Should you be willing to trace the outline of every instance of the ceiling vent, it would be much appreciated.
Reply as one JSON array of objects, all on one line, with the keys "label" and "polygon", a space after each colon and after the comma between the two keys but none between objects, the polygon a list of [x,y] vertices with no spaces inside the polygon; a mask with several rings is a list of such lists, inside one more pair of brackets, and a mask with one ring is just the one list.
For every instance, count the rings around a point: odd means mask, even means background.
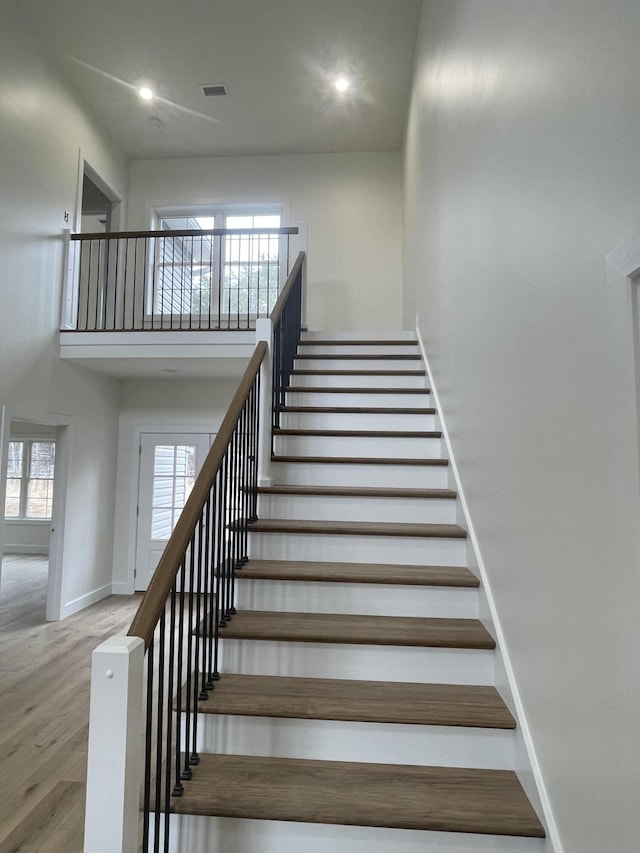
[{"label": "ceiling vent", "polygon": [[226,84],[222,83],[220,84],[202,85],[201,88],[203,93],[205,97],[219,97],[228,95],[228,90]]}]

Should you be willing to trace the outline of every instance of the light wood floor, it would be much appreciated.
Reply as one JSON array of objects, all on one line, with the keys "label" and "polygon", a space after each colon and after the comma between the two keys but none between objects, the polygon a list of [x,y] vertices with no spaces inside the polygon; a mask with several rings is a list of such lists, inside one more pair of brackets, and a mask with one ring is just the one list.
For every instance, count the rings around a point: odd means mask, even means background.
[{"label": "light wood floor", "polygon": [[91,651],[106,637],[126,630],[140,599],[136,597],[113,596],[59,623],[45,623],[47,568],[46,559],[20,556],[4,556],[0,591],[0,853],[78,853],[82,852]]}]

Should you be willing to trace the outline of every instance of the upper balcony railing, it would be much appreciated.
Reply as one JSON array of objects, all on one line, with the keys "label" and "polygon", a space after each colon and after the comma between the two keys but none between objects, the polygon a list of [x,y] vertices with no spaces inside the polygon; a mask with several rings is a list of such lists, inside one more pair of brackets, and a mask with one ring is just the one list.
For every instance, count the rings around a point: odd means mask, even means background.
[{"label": "upper balcony railing", "polygon": [[290,237],[299,233],[296,227],[279,228],[147,231],[71,235],[69,247],[69,277],[62,321],[62,330],[88,332],[194,330],[249,330],[255,328],[255,318],[269,316],[290,270]]}]

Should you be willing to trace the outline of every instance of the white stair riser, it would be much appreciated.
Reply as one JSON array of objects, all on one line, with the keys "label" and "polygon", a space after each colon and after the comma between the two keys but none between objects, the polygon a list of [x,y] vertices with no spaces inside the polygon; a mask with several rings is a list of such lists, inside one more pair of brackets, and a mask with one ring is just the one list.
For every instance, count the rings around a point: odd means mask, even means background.
[{"label": "white stair riser", "polygon": [[242,610],[255,610],[370,615],[382,616],[386,615],[447,618],[479,618],[478,594],[476,589],[360,584],[244,579],[240,570],[237,576],[237,609]]},{"label": "white stair riser", "polygon": [[332,429],[341,430],[348,429],[405,431],[410,430],[429,430],[440,429],[435,414],[360,413],[346,412],[283,412],[280,417],[280,424],[281,428],[304,429]]},{"label": "white stair riser", "polygon": [[321,485],[379,487],[432,488],[449,488],[449,471],[448,466],[376,464],[289,462],[276,462],[271,463],[271,474],[273,482],[300,485]]},{"label": "white stair riser", "polygon": [[197,751],[208,752],[317,760],[367,762],[431,766],[476,767],[488,769],[509,769],[513,767],[514,740],[513,731],[448,727],[349,722],[326,720],[271,719],[255,717],[216,716],[202,713],[198,723],[199,742]]},{"label": "white stair riser", "polygon": [[193,816],[171,816],[173,839],[170,853],[209,853],[223,851],[230,853],[333,853],[552,853],[551,847],[544,840],[495,836],[351,826],[305,824],[301,823]]},{"label": "white stair riser", "polygon": [[405,522],[430,523],[456,523],[456,501],[452,499],[343,497],[283,495],[260,495],[258,501],[258,514],[260,518],[305,519],[325,520]]},{"label": "white stair riser", "polygon": [[345,562],[361,562],[398,563],[412,565],[432,565],[455,566],[465,565],[466,545],[463,539],[414,538],[373,536],[299,534],[249,533],[249,557],[255,559]]},{"label": "white stair riser", "polygon": [[325,370],[384,370],[401,371],[409,369],[421,369],[423,365],[422,359],[412,359],[369,358],[365,357],[344,359],[340,358],[324,358],[320,355],[309,358],[295,358],[294,368]]},{"label": "white stair riser", "polygon": [[315,406],[322,407],[333,406],[383,407],[391,410],[407,408],[429,408],[432,404],[431,394],[407,393],[389,395],[363,392],[359,393],[331,392],[301,390],[288,392],[286,396],[286,405],[293,406]]},{"label": "white stair riser", "polygon": [[327,375],[291,374],[290,384],[299,387],[359,387],[388,388],[393,387],[423,389],[427,387],[426,375],[408,376],[399,374],[395,376],[381,375],[368,375],[364,372],[357,375],[343,375],[335,374]]},{"label": "white stair riser", "polygon": [[333,344],[321,344],[303,340],[298,346],[298,353],[303,354],[316,355],[320,357],[327,355],[419,355],[419,350],[416,342],[409,342],[399,345],[379,345],[374,343],[370,344],[346,345],[337,342]]},{"label": "white stair riser", "polygon": [[340,678],[362,680],[385,680],[401,682],[490,685],[494,684],[494,652],[489,650],[445,649],[372,645],[316,643],[254,640],[223,640],[221,642],[221,671],[242,674],[271,675],[318,678]]},{"label": "white stair riser", "polygon": [[350,341],[360,341],[364,342],[375,341],[399,341],[416,342],[416,335],[414,331],[408,330],[376,330],[367,329],[363,330],[334,330],[330,331],[314,330],[306,330],[301,333],[300,343],[311,343],[315,341],[339,342]]},{"label": "white stair riser", "polygon": [[334,456],[400,458],[443,458],[443,441],[439,438],[409,438],[400,436],[388,437],[303,436],[281,436],[275,435],[275,454],[286,455]]}]

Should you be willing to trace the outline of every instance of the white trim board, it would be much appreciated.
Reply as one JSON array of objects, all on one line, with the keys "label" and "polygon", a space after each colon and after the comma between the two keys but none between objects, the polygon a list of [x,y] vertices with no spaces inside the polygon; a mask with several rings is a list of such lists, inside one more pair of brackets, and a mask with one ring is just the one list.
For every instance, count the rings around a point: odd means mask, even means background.
[{"label": "white trim board", "polygon": [[438,417],[454,483],[458,496],[463,516],[461,521],[468,531],[469,568],[477,574],[481,580],[480,599],[481,618],[496,640],[496,685],[516,715],[518,727],[515,731],[516,744],[515,753],[517,774],[530,800],[541,815],[547,834],[547,853],[564,853],[547,790],[542,775],[509,654],[474,526],[472,521],[436,387],[434,381],[419,324],[419,318],[416,314],[416,335],[427,373],[433,401]]},{"label": "white trim board", "polygon": [[623,521],[625,536],[634,538],[636,554],[640,554],[640,298],[638,286],[640,282],[640,231],[622,241],[606,257],[607,298],[607,338],[609,377],[609,398],[607,402],[611,416],[609,420],[613,480],[628,511]]},{"label": "white trim board", "polygon": [[79,612],[105,598],[112,594],[112,584],[106,584],[67,603],[62,607],[61,616],[62,619]]}]

